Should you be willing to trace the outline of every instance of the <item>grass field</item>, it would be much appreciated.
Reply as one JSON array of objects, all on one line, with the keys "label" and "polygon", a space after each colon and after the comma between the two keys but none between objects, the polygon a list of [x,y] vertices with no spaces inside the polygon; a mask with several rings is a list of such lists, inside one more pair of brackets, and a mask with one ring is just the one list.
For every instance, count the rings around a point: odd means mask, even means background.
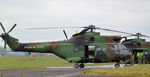
[{"label": "grass field", "polygon": [[116,76],[123,77],[150,77],[150,65],[136,65],[138,66],[133,66],[121,68],[117,68],[103,69],[95,69],[89,70],[82,72],[83,75],[92,76],[109,76],[113,77],[111,76],[116,77]]},{"label": "grass field", "polygon": [[[73,66],[74,64],[75,63],[70,63],[60,58],[55,56],[43,57],[34,57],[36,58],[32,57],[28,56],[29,57],[0,57],[0,68],[4,68],[5,70],[5,68],[14,69],[35,69],[39,68],[54,67],[58,67],[69,66]],[[100,65],[113,64],[111,63],[96,63],[92,64],[84,64],[87,66]]]}]

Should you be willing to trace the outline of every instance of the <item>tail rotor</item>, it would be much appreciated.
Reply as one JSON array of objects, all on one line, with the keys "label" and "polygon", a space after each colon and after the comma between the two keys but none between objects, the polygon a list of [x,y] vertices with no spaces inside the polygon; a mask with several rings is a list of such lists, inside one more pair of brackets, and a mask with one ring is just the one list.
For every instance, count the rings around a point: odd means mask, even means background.
[{"label": "tail rotor", "polygon": [[6,49],[7,39],[6,41],[7,37],[11,31],[15,28],[17,24],[14,24],[14,25],[7,33],[2,23],[0,21],[0,25],[4,33],[3,32],[1,36],[0,34],[0,37],[2,37],[4,41],[4,49]]}]

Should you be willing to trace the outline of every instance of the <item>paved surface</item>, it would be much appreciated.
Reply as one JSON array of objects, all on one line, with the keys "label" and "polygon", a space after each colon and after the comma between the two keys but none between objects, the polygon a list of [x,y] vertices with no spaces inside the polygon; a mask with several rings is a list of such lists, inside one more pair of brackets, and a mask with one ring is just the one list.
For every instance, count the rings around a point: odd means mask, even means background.
[{"label": "paved surface", "polygon": [[4,77],[21,77],[21,73],[23,76],[24,77],[76,77],[81,74],[79,73],[85,70],[88,70],[92,68],[114,68],[114,65],[105,65],[103,66],[88,66],[84,68],[80,68],[66,67],[48,67],[44,69],[0,69],[0,73],[3,73]]},{"label": "paved surface", "polygon": [[43,77],[75,77],[79,75],[81,71],[88,70],[88,68],[83,69],[77,68],[79,69],[69,68],[50,68],[48,69],[0,69],[0,73],[4,72],[3,73],[4,77],[21,77],[21,73],[23,76],[24,77],[42,77],[43,74]]}]

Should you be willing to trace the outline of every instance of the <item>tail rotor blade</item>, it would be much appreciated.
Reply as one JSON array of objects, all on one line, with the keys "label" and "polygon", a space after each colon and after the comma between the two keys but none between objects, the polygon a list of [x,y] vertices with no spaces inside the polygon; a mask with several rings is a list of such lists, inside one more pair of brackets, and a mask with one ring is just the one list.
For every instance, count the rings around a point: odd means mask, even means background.
[{"label": "tail rotor blade", "polygon": [[6,49],[6,42],[4,42],[4,49]]},{"label": "tail rotor blade", "polygon": [[15,28],[17,24],[16,24],[7,32],[9,33]]},{"label": "tail rotor blade", "polygon": [[1,26],[4,32],[5,33],[6,33],[5,29],[1,22],[0,21],[0,26]]}]

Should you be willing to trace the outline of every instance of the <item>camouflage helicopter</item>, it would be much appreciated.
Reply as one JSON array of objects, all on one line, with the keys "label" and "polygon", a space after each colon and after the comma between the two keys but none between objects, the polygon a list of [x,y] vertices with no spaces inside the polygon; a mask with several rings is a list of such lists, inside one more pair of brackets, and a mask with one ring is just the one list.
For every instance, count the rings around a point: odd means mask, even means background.
[{"label": "camouflage helicopter", "polygon": [[[150,36],[141,34],[142,33],[131,34],[133,33],[127,33],[131,35],[124,37],[122,37],[126,39],[122,41],[122,44],[126,46],[130,51],[132,54],[133,58],[133,62],[131,63],[139,63],[138,59],[138,55],[136,54],[141,53],[142,53],[143,57],[142,55],[143,63],[142,61],[143,64],[150,63],[150,42],[148,42],[144,39],[140,38],[143,37],[150,38]],[[135,36],[137,38],[127,39],[127,38],[132,36]]]},{"label": "camouflage helicopter", "polygon": [[[4,32],[0,36],[5,42],[4,48],[6,48],[6,42],[10,48],[15,52],[20,51],[25,52],[29,52],[48,53],[52,53],[59,57],[68,61],[68,62],[72,62],[77,63],[73,66],[76,68],[84,68],[84,63],[89,63],[87,62],[93,63],[97,63],[112,62],[116,62],[118,63],[114,65],[117,67],[120,66],[119,63],[121,61],[125,61],[123,62],[129,63],[130,58],[131,60],[131,55],[128,50],[124,45],[120,43],[120,41],[122,37],[120,36],[104,36],[99,34],[101,33],[97,32],[94,32],[95,29],[104,30],[109,31],[118,32],[118,31],[107,29],[96,27],[94,25],[90,25],[86,27],[78,27],[84,29],[82,31],[78,33],[73,35],[70,39],[62,41],[52,42],[46,42],[28,43],[20,43],[19,40],[9,35],[9,33],[16,27],[16,23],[8,32],[6,32],[4,27],[1,22],[0,24]],[[64,33],[67,39],[67,37],[66,32],[64,30]]]}]

